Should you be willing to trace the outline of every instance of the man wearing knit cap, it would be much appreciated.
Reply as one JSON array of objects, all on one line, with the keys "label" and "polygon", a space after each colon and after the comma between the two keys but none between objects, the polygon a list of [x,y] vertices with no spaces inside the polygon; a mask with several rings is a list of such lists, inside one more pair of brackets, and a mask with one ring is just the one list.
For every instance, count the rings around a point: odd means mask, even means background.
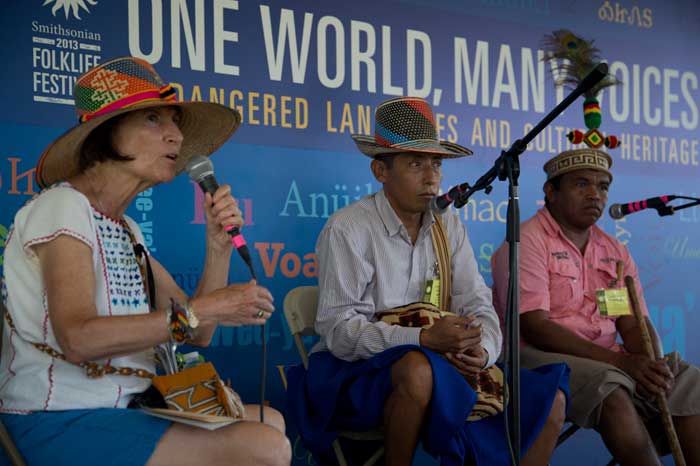
[{"label": "man wearing knit cap", "polygon": [[[548,178],[544,185],[545,206],[522,225],[520,247],[520,321],[523,346],[521,355],[523,366],[530,367],[556,362],[566,362],[571,368],[571,398],[568,419],[578,426],[597,429],[610,451],[621,465],[660,465],[652,438],[663,438],[659,415],[652,396],[665,392],[687,464],[700,465],[700,444],[696,441],[700,428],[700,370],[679,359],[678,352],[661,359],[651,359],[645,355],[640,329],[628,306],[613,310],[614,290],[625,287],[621,277],[631,276],[634,280],[642,313],[648,316],[636,266],[626,247],[595,225],[604,210],[612,180],[610,155],[598,149],[576,149],[559,154],[543,165]],[[508,246],[504,243],[492,257],[495,307],[501,317],[505,311],[508,279]],[[659,451],[667,452],[667,446],[658,443]],[[623,273],[618,277],[619,266]]]}]

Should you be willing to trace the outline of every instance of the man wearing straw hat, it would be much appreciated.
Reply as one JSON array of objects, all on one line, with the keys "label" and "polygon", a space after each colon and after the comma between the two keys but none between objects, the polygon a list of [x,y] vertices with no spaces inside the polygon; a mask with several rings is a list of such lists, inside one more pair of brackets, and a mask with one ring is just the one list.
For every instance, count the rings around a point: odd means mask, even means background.
[{"label": "man wearing straw hat", "polygon": [[[558,154],[543,166],[548,178],[544,185],[545,206],[522,225],[520,257],[520,318],[523,341],[522,362],[527,367],[563,361],[571,367],[571,402],[567,418],[577,425],[598,430],[614,457],[623,465],[658,465],[659,461],[649,434],[663,433],[656,424],[648,433],[643,422],[660,416],[649,396],[665,392],[687,464],[700,465],[700,445],[697,441],[700,423],[700,370],[682,361],[676,352],[664,360],[654,360],[644,355],[642,339],[637,321],[625,305],[618,309],[613,303],[615,288],[623,288],[622,277],[631,275],[639,292],[639,302],[642,313],[648,316],[636,266],[626,247],[595,225],[603,212],[612,178],[610,170],[612,159],[607,153],[596,149],[575,149]],[[494,285],[494,305],[501,316],[505,307],[508,276],[508,248],[505,242],[492,257]],[[615,342],[619,334],[623,345]]]},{"label": "man wearing straw hat", "polygon": [[[442,160],[472,155],[470,149],[437,139],[432,109],[423,99],[404,97],[386,101],[375,110],[375,137],[352,136],[361,152],[372,158],[371,171],[384,188],[337,212],[329,219],[317,242],[320,295],[316,327],[322,338],[311,353],[308,372],[297,366],[289,372],[289,414],[299,427],[307,448],[319,455],[329,450],[337,430],[383,429],[387,465],[410,465],[419,436],[427,453],[440,457],[443,465],[482,464],[509,464],[502,412],[469,422],[477,396],[466,380],[496,363],[503,340],[488,288],[480,276],[464,225],[455,214],[436,215],[428,209],[431,199],[437,194],[442,180]],[[564,417],[567,370],[564,365],[553,365],[538,372],[523,370],[523,465],[547,464]],[[412,309],[424,307],[426,284],[434,285],[439,279],[442,286],[451,286],[449,305],[437,311],[450,311],[455,314],[436,319],[431,327],[422,329],[424,314],[414,313],[409,326],[391,325],[378,318],[381,311],[414,303]],[[433,225],[443,224],[449,251],[445,260],[433,242]],[[446,259],[452,264],[443,275],[438,269]]]}]

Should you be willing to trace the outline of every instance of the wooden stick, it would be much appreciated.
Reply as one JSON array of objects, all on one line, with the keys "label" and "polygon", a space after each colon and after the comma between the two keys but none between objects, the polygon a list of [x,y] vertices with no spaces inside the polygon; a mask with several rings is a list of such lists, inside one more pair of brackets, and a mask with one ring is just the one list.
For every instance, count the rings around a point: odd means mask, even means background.
[{"label": "wooden stick", "polygon": [[[661,393],[656,398],[658,406],[660,410],[663,424],[672,452],[673,458],[676,466],[686,466],[679,440],[675,430],[665,394]],[[630,297],[631,305],[634,315],[638,322],[645,350],[649,358],[656,360],[656,356],[646,322],[646,320],[641,311],[633,278],[630,276],[625,276],[625,283]]]},{"label": "wooden stick", "polygon": [[622,287],[623,283],[624,263],[621,259],[616,262],[617,274],[617,287]]}]

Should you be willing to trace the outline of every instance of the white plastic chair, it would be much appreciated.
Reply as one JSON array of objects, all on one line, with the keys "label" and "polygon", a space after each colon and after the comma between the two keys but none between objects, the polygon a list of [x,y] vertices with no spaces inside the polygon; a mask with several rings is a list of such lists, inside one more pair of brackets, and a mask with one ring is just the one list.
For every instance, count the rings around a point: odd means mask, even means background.
[{"label": "white plastic chair", "polygon": [[[308,369],[308,353],[302,337],[317,335],[315,331],[314,326],[317,310],[319,290],[317,286],[301,286],[288,291],[283,304],[285,317],[293,337],[304,367]],[[342,438],[361,441],[372,441],[383,440],[383,433],[379,431],[356,432],[352,431],[339,431],[338,436]],[[362,466],[371,466],[377,463],[384,455],[384,448],[382,444]],[[340,466],[347,466],[347,461],[337,439],[333,444],[334,453]]]}]

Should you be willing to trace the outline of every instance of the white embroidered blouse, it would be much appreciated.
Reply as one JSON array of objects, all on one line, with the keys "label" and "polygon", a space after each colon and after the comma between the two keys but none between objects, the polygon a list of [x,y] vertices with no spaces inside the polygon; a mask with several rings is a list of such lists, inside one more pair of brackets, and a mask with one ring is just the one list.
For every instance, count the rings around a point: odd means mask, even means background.
[{"label": "white embroidered blouse", "polygon": [[[150,384],[150,380],[133,376],[108,375],[95,379],[87,378],[84,368],[58,359],[36,349],[31,343],[44,343],[62,352],[55,338],[48,312],[46,294],[39,263],[32,246],[50,241],[60,235],[70,235],[91,247],[95,280],[95,306],[100,316],[140,314],[149,312],[148,303],[140,270],[129,235],[122,225],[93,208],[86,197],[67,183],[59,183],[37,195],[19,210],[7,239],[4,256],[4,277],[2,295],[16,330],[11,330],[5,321],[0,365],[0,412],[13,413],[24,413],[32,411],[82,409],[108,407],[126,407],[134,394],[144,391]],[[122,357],[100,360],[94,362],[120,367],[142,368],[155,373],[153,351],[146,351]],[[145,244],[138,226],[131,218],[125,218],[138,243]]]}]

